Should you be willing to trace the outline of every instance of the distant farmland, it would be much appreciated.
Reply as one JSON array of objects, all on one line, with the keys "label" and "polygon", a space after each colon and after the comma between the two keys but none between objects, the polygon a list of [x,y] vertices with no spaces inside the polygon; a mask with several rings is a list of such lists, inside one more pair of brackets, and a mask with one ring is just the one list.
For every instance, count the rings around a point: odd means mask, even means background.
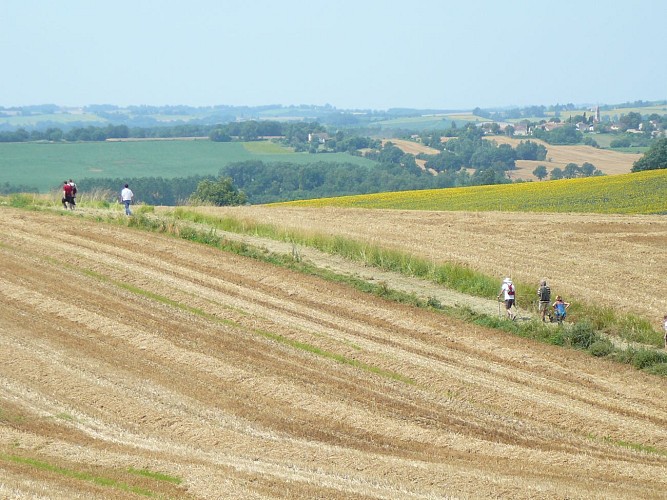
[{"label": "distant farmland", "polygon": [[569,163],[575,163],[580,166],[585,162],[591,163],[599,170],[608,175],[630,173],[633,164],[643,155],[635,153],[625,153],[612,150],[596,148],[584,145],[551,145],[543,141],[529,137],[517,137],[495,136],[487,138],[501,144],[508,144],[515,148],[520,142],[529,140],[547,147],[547,158],[543,161],[517,160],[517,172],[513,173],[513,177],[528,180],[535,179],[531,172],[539,165],[544,165],[549,172],[557,167],[562,169]]},{"label": "distant farmland", "polygon": [[290,162],[300,164],[319,162],[345,162],[363,165],[369,165],[375,163],[370,160],[341,153],[322,155],[311,155],[307,153],[295,153],[289,148],[265,141],[246,143],[236,142],[226,143],[212,142],[208,140],[189,140],[185,141],[133,141],[49,144],[41,143],[0,143],[0,184],[22,185],[37,188],[41,193],[59,187],[66,178],[72,178],[78,181],[85,178],[118,178],[151,177],[173,178],[200,175],[217,175],[221,168],[230,163],[252,160],[260,160],[266,162]]}]

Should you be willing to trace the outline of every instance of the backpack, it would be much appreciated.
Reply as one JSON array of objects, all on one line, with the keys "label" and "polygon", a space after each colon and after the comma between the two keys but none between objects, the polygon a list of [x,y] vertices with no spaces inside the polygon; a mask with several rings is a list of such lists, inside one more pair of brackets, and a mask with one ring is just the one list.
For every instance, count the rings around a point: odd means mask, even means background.
[{"label": "backpack", "polygon": [[514,287],[512,283],[508,283],[507,291],[508,295],[513,296],[515,295],[515,291]]},{"label": "backpack", "polygon": [[550,300],[550,288],[547,286],[541,286],[539,290],[539,298],[541,302],[549,302]]},{"label": "backpack", "polygon": [[77,189],[76,184],[71,184],[72,190],[72,195],[76,195],[77,193]]}]

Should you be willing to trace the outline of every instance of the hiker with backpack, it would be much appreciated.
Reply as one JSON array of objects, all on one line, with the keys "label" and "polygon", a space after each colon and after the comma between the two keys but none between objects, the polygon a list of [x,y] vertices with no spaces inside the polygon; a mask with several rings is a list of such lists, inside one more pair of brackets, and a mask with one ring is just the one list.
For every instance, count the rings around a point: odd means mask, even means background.
[{"label": "hiker with backpack", "polygon": [[516,312],[515,297],[515,289],[511,279],[507,276],[503,281],[500,292],[497,297],[498,301],[504,294],[504,301],[507,315],[508,319],[512,320],[516,319],[516,313],[511,312],[511,308],[514,306]]},{"label": "hiker with backpack", "polygon": [[667,314],[665,314],[663,319],[664,325],[664,340],[665,348],[667,351]]},{"label": "hiker with backpack", "polygon": [[69,179],[68,183],[71,187],[71,196],[72,202],[71,200],[70,208],[73,209],[76,207],[76,199],[77,191],[78,191],[76,183],[71,179]]},{"label": "hiker with backpack", "polygon": [[542,322],[546,322],[546,316],[550,305],[550,301],[551,291],[549,286],[548,286],[546,278],[543,278],[540,282],[537,292],[539,303],[538,311]]}]

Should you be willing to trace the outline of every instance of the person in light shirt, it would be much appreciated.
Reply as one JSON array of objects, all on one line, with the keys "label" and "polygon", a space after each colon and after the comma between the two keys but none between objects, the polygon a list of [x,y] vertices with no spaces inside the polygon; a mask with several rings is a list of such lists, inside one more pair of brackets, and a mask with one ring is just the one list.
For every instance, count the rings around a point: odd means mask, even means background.
[{"label": "person in light shirt", "polygon": [[504,294],[504,299],[506,311],[508,319],[512,320],[516,319],[516,314],[511,311],[512,306],[514,306],[516,311],[515,293],[515,289],[511,279],[508,277],[503,280],[501,289],[498,295],[498,301]]},{"label": "person in light shirt", "polygon": [[125,207],[125,214],[131,217],[132,213],[130,209],[130,205],[132,202],[134,195],[130,188],[128,184],[125,184],[123,189],[122,189],[120,197],[121,197],[121,201]]}]

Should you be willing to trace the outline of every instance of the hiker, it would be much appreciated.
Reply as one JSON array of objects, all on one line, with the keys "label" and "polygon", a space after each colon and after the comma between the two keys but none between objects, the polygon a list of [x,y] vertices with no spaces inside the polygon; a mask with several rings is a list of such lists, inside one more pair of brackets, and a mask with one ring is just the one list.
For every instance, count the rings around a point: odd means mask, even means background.
[{"label": "hiker", "polygon": [[121,200],[125,207],[125,214],[131,217],[132,213],[130,209],[130,205],[132,202],[134,195],[130,189],[128,184],[125,184],[120,196]]},{"label": "hiker", "polygon": [[538,311],[540,315],[542,322],[545,322],[548,308],[549,308],[550,302],[551,291],[549,286],[548,286],[546,278],[543,278],[540,282],[537,292],[539,303]]},{"label": "hiker", "polygon": [[516,317],[516,313],[512,313],[511,309],[514,305],[516,311],[515,300],[515,289],[511,279],[507,276],[503,281],[500,292],[497,297],[498,301],[504,293],[504,301],[507,315],[509,320],[514,320]]},{"label": "hiker", "polygon": [[555,302],[553,303],[554,317],[557,322],[560,323],[564,320],[567,314],[567,309],[570,305],[570,303],[564,302],[561,296],[558,295]]},{"label": "hiker", "polygon": [[72,190],[71,195],[72,201],[70,207],[73,210],[76,206],[76,197],[78,190],[75,182],[71,179],[69,179],[68,184],[71,186]]},{"label": "hiker", "polygon": [[72,196],[72,186],[67,182],[69,181],[64,181],[63,186],[63,193],[62,204],[65,209],[72,208],[74,203]]},{"label": "hiker", "polygon": [[665,314],[663,319],[664,323],[664,332],[665,330],[664,337],[665,348],[667,351],[667,314]]}]

